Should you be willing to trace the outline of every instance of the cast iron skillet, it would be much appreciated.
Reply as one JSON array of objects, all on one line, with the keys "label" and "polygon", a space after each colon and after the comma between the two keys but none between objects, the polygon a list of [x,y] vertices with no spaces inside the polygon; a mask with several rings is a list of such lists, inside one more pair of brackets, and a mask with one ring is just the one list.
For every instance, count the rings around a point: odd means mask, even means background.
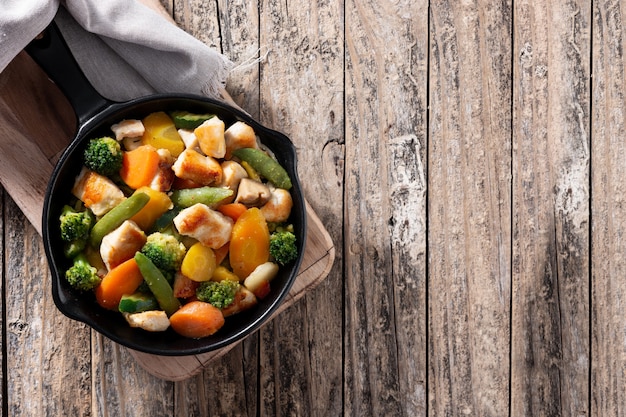
[{"label": "cast iron skillet", "polygon": [[[96,91],[79,68],[57,27],[52,23],[41,36],[26,48],[29,54],[58,86],[68,98],[77,116],[77,133],[61,157],[54,170],[46,191],[43,213],[43,224],[42,231],[47,259],[52,275],[52,295],[57,308],[68,317],[85,323],[112,340],[134,350],[158,355],[175,356],[198,354],[221,348],[241,339],[259,328],[271,315],[287,295],[299,269],[306,239],[306,213],[304,200],[296,169],[296,152],[292,143],[285,135],[262,126],[246,114],[221,102],[204,97],[185,94],[162,94],[152,95],[120,103],[107,100]],[[142,118],[153,111],[185,110],[203,113],[211,112],[219,116],[227,126],[240,119],[252,126],[264,145],[273,151],[277,159],[288,172],[294,185],[291,191],[294,202],[291,218],[298,240],[299,258],[291,264],[281,268],[278,276],[273,280],[271,293],[252,310],[227,318],[226,323],[215,335],[201,339],[184,338],[171,331],[152,333],[130,327],[119,313],[103,309],[96,304],[94,294],[77,292],[68,285],[64,278],[64,272],[71,263],[62,254],[63,245],[58,232],[60,211],[63,205],[71,199],[70,190],[82,165],[82,154],[87,141],[91,138],[111,134],[110,126],[123,119]]]}]

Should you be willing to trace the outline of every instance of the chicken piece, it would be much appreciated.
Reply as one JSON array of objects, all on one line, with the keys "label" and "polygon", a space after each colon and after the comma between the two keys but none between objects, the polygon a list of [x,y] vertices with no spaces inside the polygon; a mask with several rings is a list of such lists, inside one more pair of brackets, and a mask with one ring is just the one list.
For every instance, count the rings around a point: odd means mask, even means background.
[{"label": "chicken piece", "polygon": [[226,152],[225,135],[225,125],[223,121],[216,116],[209,119],[204,122],[193,131],[198,141],[200,148],[205,155],[220,159],[224,157]]},{"label": "chicken piece", "polygon": [[122,139],[122,144],[125,151],[131,151],[138,148],[138,147],[143,146],[142,143],[142,137],[129,137]]},{"label": "chicken piece", "polygon": [[229,305],[221,309],[224,317],[227,317],[241,312],[249,309],[255,306],[258,302],[257,297],[249,290],[243,286],[241,286],[235,295],[234,301]]},{"label": "chicken piece", "polygon": [[192,130],[184,129],[178,129],[178,132],[185,145],[186,149],[192,149],[197,151],[200,150],[199,146],[198,139],[195,134]]},{"label": "chicken piece", "polygon": [[291,212],[293,205],[293,201],[289,191],[279,188],[271,188],[271,196],[268,202],[260,208],[260,210],[267,222],[274,222],[278,223],[287,221]]},{"label": "chicken piece", "polygon": [[196,289],[200,286],[200,282],[192,280],[178,271],[175,275],[173,285],[172,287],[174,296],[178,298],[190,298],[196,295]]},{"label": "chicken piece", "polygon": [[151,310],[137,313],[124,313],[125,318],[131,327],[140,328],[147,331],[154,332],[164,331],[168,329],[170,325],[170,322],[165,311],[159,310]]},{"label": "chicken piece", "polygon": [[223,174],[222,168],[217,160],[209,156],[205,156],[191,149],[187,149],[181,153],[172,167],[176,176],[182,179],[190,180],[201,185],[214,185],[222,182]]},{"label": "chicken piece", "polygon": [[271,194],[269,187],[261,182],[246,178],[242,178],[239,185],[235,202],[244,204],[249,207],[260,207],[270,200]]},{"label": "chicken piece", "polygon": [[187,208],[183,209],[173,220],[175,226],[180,234],[194,238],[212,249],[217,249],[229,242],[233,225],[232,219],[214,210],[203,204],[199,203]]},{"label": "chicken piece", "polygon": [[221,165],[223,173],[223,177],[220,186],[229,189],[233,191],[233,195],[227,199],[222,202],[224,203],[228,203],[232,202],[235,198],[241,179],[248,177],[248,173],[241,164],[231,160],[225,160]]},{"label": "chicken piece", "polygon": [[123,120],[120,122],[111,126],[111,129],[115,135],[116,140],[120,141],[125,138],[135,138],[143,136],[145,129],[143,123],[139,120],[131,119]]},{"label": "chicken piece", "polygon": [[170,190],[175,179],[175,175],[172,169],[173,164],[175,160],[170,151],[166,149],[158,149],[157,152],[160,158],[156,174],[155,175],[150,184],[150,188],[151,188],[157,191],[165,192]]},{"label": "chicken piece", "polygon": [[242,165],[237,162],[230,160],[225,160],[221,165],[223,173],[223,177],[222,181],[221,186],[236,191],[242,178],[248,178],[248,173]]},{"label": "chicken piece", "polygon": [[88,169],[84,166],[76,179],[72,190],[72,194],[79,199],[97,216],[101,216],[105,214],[120,203],[126,198],[121,190],[108,178]]},{"label": "chicken piece", "polygon": [[147,238],[143,230],[140,229],[134,221],[126,220],[117,228],[105,236],[102,241],[100,248],[100,254],[103,261],[109,271],[118,265],[131,258],[142,248],[145,243]]},{"label": "chicken piece", "polygon": [[258,148],[256,136],[252,127],[243,122],[239,121],[229,127],[224,133],[226,149],[225,156],[226,159],[232,159],[232,152],[237,149],[244,148]]}]

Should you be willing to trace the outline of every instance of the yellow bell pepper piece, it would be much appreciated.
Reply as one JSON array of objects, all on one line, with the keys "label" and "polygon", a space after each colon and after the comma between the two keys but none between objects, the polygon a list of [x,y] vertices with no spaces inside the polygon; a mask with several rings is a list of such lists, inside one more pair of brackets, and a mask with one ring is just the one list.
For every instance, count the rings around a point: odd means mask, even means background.
[{"label": "yellow bell pepper piece", "polygon": [[142,192],[148,195],[150,198],[147,204],[137,213],[130,219],[136,223],[142,230],[147,231],[153,226],[157,219],[174,206],[172,202],[166,193],[155,190],[149,187],[141,187],[134,192],[137,193]]},{"label": "yellow bell pepper piece", "polygon": [[142,120],[145,130],[142,140],[142,145],[150,145],[157,149],[168,149],[174,157],[178,157],[185,148],[184,143],[177,130],[172,119],[166,113],[162,112],[155,112],[150,114]]}]

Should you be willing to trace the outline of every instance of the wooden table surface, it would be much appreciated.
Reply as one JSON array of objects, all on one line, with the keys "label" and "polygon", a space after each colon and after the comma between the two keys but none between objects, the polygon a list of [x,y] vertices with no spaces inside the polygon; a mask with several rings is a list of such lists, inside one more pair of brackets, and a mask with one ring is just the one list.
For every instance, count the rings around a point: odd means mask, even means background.
[{"label": "wooden table surface", "polygon": [[159,379],[143,369],[126,349],[58,313],[49,295],[49,277],[40,236],[6,191],[2,203],[2,414],[13,416],[495,416],[626,416],[626,328],[623,316],[626,297],[626,160],[624,114],[626,103],[624,48],[626,3],[610,1],[352,1],[227,1],[171,0],[162,2],[180,26],[241,65],[233,71],[226,89],[237,103],[264,124],[287,133],[296,144],[306,197],[331,235],[336,249],[335,263],[327,279],[275,319],[196,376],[176,382]]}]

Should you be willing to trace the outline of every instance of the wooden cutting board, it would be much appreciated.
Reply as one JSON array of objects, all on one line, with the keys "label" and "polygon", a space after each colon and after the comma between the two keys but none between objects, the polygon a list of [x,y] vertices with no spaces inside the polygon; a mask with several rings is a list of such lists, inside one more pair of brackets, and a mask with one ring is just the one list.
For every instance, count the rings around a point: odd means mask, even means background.
[{"label": "wooden cutting board", "polygon": [[[26,54],[22,53],[0,75],[0,182],[36,229],[41,235],[41,216],[46,186],[58,158],[74,134],[76,122],[73,111],[65,98]],[[321,282],[328,274],[334,261],[335,251],[332,239],[315,213],[307,203],[308,223],[306,250],[298,275],[288,296],[273,317],[290,306]],[[160,378],[173,381],[185,379],[196,374],[234,347],[236,343],[219,350],[203,354],[179,357],[166,357],[128,350],[137,362],[150,373]]]}]

